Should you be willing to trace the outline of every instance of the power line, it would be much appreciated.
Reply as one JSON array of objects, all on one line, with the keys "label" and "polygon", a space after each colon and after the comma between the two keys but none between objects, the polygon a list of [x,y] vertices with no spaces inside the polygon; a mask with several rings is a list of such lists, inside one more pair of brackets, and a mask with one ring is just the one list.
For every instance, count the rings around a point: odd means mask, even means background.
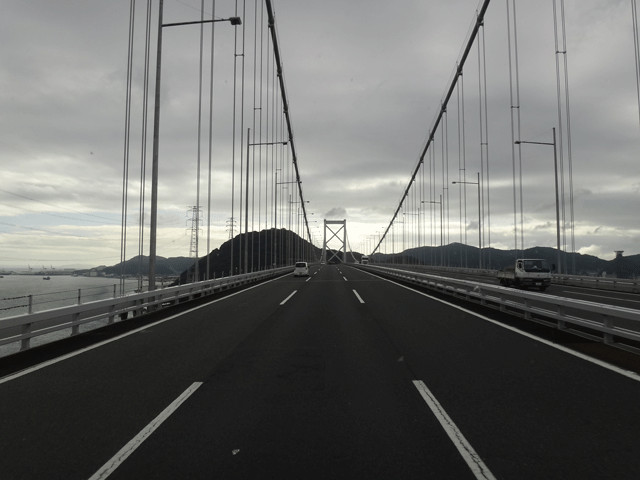
[{"label": "power line", "polygon": [[[8,194],[16,196],[21,198],[53,207],[59,209],[64,210],[81,215],[84,215],[102,219],[105,220],[112,221],[112,219],[108,219],[97,215],[82,212],[57,205],[37,200],[36,199],[19,194],[2,189],[0,191]],[[46,212],[40,212],[46,214]]]},{"label": "power line", "polygon": [[55,235],[67,236],[81,238],[92,238],[90,237],[85,237],[87,236],[69,234],[47,230],[46,229],[29,227],[17,225],[4,222],[0,222],[0,225],[4,225],[28,230],[37,231],[48,233]]}]

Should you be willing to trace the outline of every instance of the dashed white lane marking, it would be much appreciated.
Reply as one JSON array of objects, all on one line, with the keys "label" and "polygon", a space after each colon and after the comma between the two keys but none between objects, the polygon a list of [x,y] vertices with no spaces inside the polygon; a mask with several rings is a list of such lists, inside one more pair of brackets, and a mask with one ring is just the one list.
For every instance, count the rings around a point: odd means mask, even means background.
[{"label": "dashed white lane marking", "polygon": [[280,305],[284,305],[291,297],[297,293],[297,291],[293,291],[293,293],[292,293],[284,300],[280,303]]},{"label": "dashed white lane marking", "polygon": [[102,480],[108,477],[112,473],[166,420],[178,407],[202,385],[202,382],[195,382],[176,399],[152,421],[96,472],[89,480]]},{"label": "dashed white lane marking", "polygon": [[306,281],[307,282],[312,278],[310,277],[308,277]]},{"label": "dashed white lane marking", "polygon": [[360,296],[356,290],[354,289],[353,291],[355,295],[358,299],[360,302],[360,303],[364,304],[365,303],[363,299]]},{"label": "dashed white lane marking", "polygon": [[487,480],[491,479],[496,480],[493,475],[442,407],[424,383],[424,382],[415,379],[413,382],[423,398],[438,420],[443,428],[458,450],[477,479],[483,479]]},{"label": "dashed white lane marking", "polygon": [[347,278],[343,276],[343,278],[345,281],[349,281],[346,279]]}]

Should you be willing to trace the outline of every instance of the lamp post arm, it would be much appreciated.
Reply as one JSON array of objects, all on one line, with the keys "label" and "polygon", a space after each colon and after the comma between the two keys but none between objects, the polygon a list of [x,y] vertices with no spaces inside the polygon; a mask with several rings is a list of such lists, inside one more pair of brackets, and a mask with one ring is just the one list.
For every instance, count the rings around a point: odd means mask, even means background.
[{"label": "lamp post arm", "polygon": [[187,25],[200,24],[211,23],[216,22],[229,21],[233,25],[241,25],[242,23],[240,17],[231,17],[226,19],[217,19],[198,21],[179,22],[175,23],[162,24],[162,27],[167,27]]},{"label": "lamp post arm", "polygon": [[286,141],[282,141],[284,142],[275,142],[257,143],[249,143],[248,146],[267,145],[286,145],[289,143]]},{"label": "lamp post arm", "polygon": [[544,142],[525,141],[516,141],[513,143],[518,144],[530,144],[545,145],[554,146],[555,144],[556,143]]}]

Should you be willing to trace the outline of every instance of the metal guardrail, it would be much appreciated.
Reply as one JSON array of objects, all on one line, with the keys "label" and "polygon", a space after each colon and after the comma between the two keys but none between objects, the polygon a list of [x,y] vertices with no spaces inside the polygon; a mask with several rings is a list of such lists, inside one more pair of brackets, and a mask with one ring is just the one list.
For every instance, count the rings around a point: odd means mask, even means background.
[{"label": "metal guardrail", "polygon": [[[640,279],[620,279],[609,277],[584,276],[552,274],[551,277],[552,284],[617,291],[631,293],[640,293]],[[389,268],[414,269],[423,271],[455,273],[484,276],[495,279],[499,270],[457,267],[445,267],[403,264],[396,264]],[[368,264],[374,266],[381,266],[383,265]]]},{"label": "metal guardrail", "polygon": [[182,301],[197,298],[223,290],[273,277],[293,271],[293,267],[284,267],[276,269],[227,277],[140,293],[114,298],[95,301],[28,314],[24,314],[0,319],[0,346],[21,341],[21,351],[31,348],[31,338],[71,328],[71,335],[78,335],[81,324],[107,319],[109,324],[115,323],[117,317],[124,321],[130,314],[137,316],[149,311],[155,311]]},{"label": "metal guardrail", "polygon": [[[607,344],[620,344],[621,338],[640,343],[640,310],[606,305],[594,302],[572,299],[481,283],[398,269],[368,265],[357,265],[361,269],[374,271],[383,275],[467,300],[472,300],[485,306],[492,306],[506,313],[517,313],[529,320],[534,320],[553,325],[560,330],[574,330],[569,325],[580,327],[578,333],[600,340]],[[637,347],[626,345],[618,345],[639,352]]]}]

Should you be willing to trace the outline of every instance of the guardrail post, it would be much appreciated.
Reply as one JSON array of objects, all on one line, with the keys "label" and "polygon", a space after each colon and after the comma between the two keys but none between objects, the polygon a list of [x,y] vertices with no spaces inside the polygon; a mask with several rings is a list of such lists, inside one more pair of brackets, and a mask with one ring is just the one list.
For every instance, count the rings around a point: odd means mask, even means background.
[{"label": "guardrail post", "polygon": [[[29,338],[23,338],[21,341],[21,346],[20,351],[26,350],[30,348],[30,343],[31,337],[27,337]],[[22,335],[30,334],[32,325],[31,323],[30,323],[22,325],[21,331]]]},{"label": "guardrail post", "polygon": [[[73,336],[79,334],[79,327],[81,327],[77,324],[73,324],[72,326],[72,330],[71,335]],[[78,289],[78,299],[77,304],[81,306],[81,289]],[[74,322],[78,320],[80,315],[81,314],[77,313],[72,316],[72,321]]]},{"label": "guardrail post", "polygon": [[[110,314],[108,318],[108,324],[113,324],[115,321],[115,316],[114,314]],[[113,287],[113,297],[114,299],[117,298],[116,295],[116,284],[114,284]],[[110,312],[114,312],[115,308],[115,305],[110,308]]]},{"label": "guardrail post", "polygon": [[[613,329],[614,325],[613,324],[613,319],[609,316],[604,314],[602,315],[603,323],[604,327],[608,329]],[[613,334],[609,332],[604,332],[604,343],[608,345],[610,345],[614,343],[613,338]]]},{"label": "guardrail post", "polygon": [[[561,330],[566,330],[567,328],[565,320],[561,319],[557,321],[557,328]],[[557,312],[559,316],[564,317],[565,315],[565,310],[566,310],[564,306],[558,306],[557,308]]]},{"label": "guardrail post", "polygon": [[487,305],[486,298],[486,296],[481,287],[479,290],[479,292],[481,300],[481,305]]},{"label": "guardrail post", "polygon": [[531,303],[530,299],[526,298],[524,302],[525,307],[525,311],[524,315],[525,319],[530,320],[532,319],[532,316],[530,311]]},{"label": "guardrail post", "polygon": [[110,314],[108,318],[108,324],[113,324],[115,321],[115,314],[113,313],[115,310],[115,305],[112,305],[110,308]]}]

